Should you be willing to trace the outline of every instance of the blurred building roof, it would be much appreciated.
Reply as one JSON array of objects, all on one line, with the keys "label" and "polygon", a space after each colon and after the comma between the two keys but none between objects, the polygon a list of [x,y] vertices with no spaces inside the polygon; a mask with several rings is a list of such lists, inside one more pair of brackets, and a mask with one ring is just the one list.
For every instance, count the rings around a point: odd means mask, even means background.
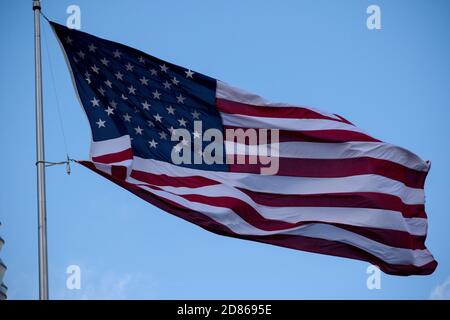
[{"label": "blurred building roof", "polygon": [[[6,271],[7,267],[6,266],[0,258],[0,300],[6,300],[7,296],[7,287],[3,282],[4,275]],[[5,241],[0,236],[0,250],[1,250]],[[0,225],[1,227],[1,222]]]}]

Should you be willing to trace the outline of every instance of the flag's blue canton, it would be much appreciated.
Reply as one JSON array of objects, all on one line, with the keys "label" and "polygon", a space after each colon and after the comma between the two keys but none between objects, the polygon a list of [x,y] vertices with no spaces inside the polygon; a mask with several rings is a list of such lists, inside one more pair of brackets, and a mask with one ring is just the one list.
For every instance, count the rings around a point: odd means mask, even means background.
[{"label": "flag's blue canton", "polygon": [[[71,68],[80,99],[88,117],[94,141],[107,140],[129,134],[134,155],[144,158],[148,158],[171,162],[171,150],[179,142],[171,141],[171,133],[173,129],[184,128],[190,131],[192,143],[194,138],[194,120],[202,121],[203,131],[213,128],[223,131],[222,121],[215,105],[216,80],[199,73],[177,66],[121,44],[99,38],[86,33],[70,29],[55,23],[51,23],[64,49]],[[182,165],[199,169],[227,171],[226,164],[204,165]]]}]

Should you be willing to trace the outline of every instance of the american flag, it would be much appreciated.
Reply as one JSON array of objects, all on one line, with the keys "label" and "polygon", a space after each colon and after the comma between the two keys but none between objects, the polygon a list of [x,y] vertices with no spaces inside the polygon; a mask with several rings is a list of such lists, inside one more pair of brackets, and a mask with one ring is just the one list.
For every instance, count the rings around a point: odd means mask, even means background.
[{"label": "american flag", "polygon": [[[438,264],[425,245],[427,230],[427,218],[424,206],[424,185],[430,164],[408,150],[375,139],[342,117],[308,107],[269,102],[262,98],[202,74],[159,59],[136,49],[50,22],[63,49],[79,99],[88,118],[92,133],[90,160],[80,163],[163,210],[217,234],[255,241],[305,251],[362,260],[376,265],[386,273],[400,275],[431,274]],[[225,138],[223,160],[244,155],[244,163],[229,163],[225,161],[208,164],[173,163],[172,152],[178,152],[190,142],[171,138],[179,128],[192,132],[193,140],[200,137],[195,126],[196,121],[201,122],[203,130],[214,129],[223,134],[229,129],[274,129],[279,133],[277,147],[279,167],[275,175],[262,174],[263,164],[249,162],[253,151],[262,144],[246,138],[243,142]],[[200,141],[200,154],[209,142]]]}]

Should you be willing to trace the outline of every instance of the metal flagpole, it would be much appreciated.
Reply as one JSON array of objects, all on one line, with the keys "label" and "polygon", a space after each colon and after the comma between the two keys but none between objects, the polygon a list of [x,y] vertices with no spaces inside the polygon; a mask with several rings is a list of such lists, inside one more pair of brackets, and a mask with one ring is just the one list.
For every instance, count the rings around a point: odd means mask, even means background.
[{"label": "metal flagpole", "polygon": [[48,300],[48,271],[47,248],[46,206],[45,183],[45,171],[44,138],[42,94],[42,80],[41,57],[40,19],[40,12],[41,8],[40,1],[33,1],[34,19],[35,65],[35,83],[36,127],[36,154],[37,178],[38,234],[39,275],[39,298],[42,300]]}]

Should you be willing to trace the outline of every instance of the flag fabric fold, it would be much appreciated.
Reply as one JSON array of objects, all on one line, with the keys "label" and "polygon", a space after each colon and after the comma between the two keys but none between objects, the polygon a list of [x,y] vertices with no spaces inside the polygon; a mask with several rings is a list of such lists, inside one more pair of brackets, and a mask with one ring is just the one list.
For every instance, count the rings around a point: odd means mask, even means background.
[{"label": "flag fabric fold", "polygon": [[[407,150],[374,138],[341,116],[308,107],[271,102],[215,79],[157,58],[135,49],[50,22],[63,50],[80,102],[86,113],[92,132],[90,159],[80,163],[163,210],[217,234],[265,243],[305,251],[361,260],[377,265],[386,273],[398,275],[425,275],[433,272],[438,264],[425,245],[428,224],[425,209],[424,185],[430,164]],[[198,158],[206,157],[212,138],[206,139],[207,132],[223,135],[223,154],[213,151],[215,162],[175,163],[174,157],[188,150],[199,151]],[[257,132],[267,134],[267,141],[240,139],[228,132],[239,133]],[[172,139],[179,128],[192,133],[192,140]],[[274,154],[277,161],[277,170],[268,174],[263,173]],[[259,159],[261,149],[266,151]]]}]

